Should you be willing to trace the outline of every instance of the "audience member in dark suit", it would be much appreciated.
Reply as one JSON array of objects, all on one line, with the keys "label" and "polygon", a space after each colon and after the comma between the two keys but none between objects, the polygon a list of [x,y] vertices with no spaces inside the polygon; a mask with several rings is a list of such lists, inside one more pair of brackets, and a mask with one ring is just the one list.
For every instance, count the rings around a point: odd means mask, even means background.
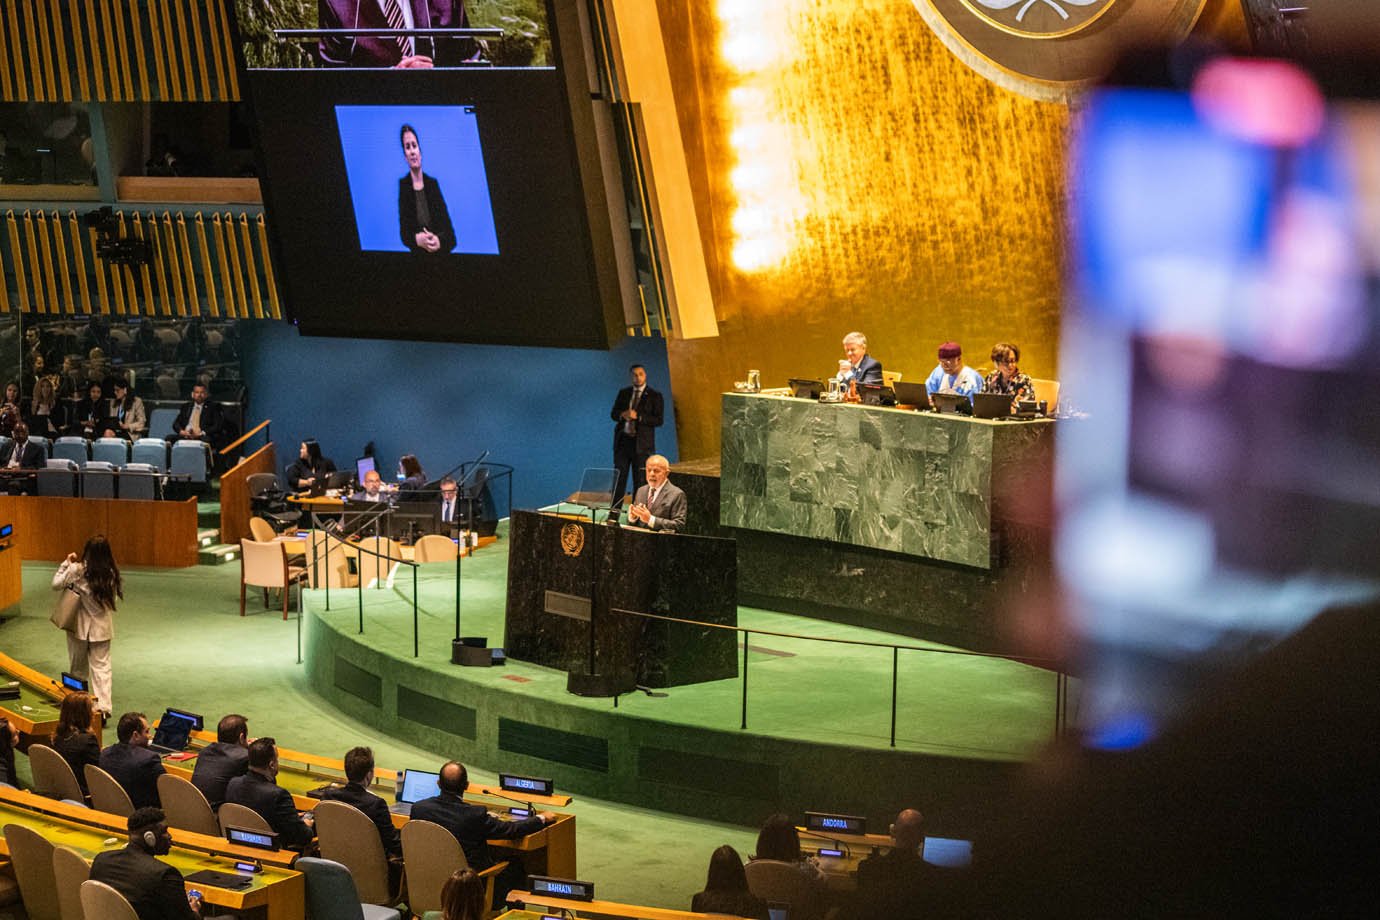
[{"label": "audience member in dark suit", "polygon": [[647,385],[646,368],[641,365],[631,365],[630,372],[632,385],[621,390],[615,400],[610,415],[615,422],[613,450],[615,467],[618,471],[614,491],[615,498],[624,495],[625,483],[631,470],[634,492],[645,483],[643,471],[648,458],[655,453],[655,429],[663,423],[664,402],[661,394]]},{"label": "audience member in dark suit", "polygon": [[152,737],[149,724],[143,713],[130,712],[122,715],[117,724],[117,743],[106,748],[100,754],[99,767],[113,777],[127,793],[135,809],[160,805],[156,779],[165,772],[161,757],[147,747]]},{"label": "audience member in dark suit", "polygon": [[838,378],[842,387],[846,390],[851,382],[862,384],[880,384],[884,382],[881,363],[866,353],[868,346],[866,336],[859,332],[851,332],[843,338],[843,346],[846,357],[839,360]]},{"label": "audience member in dark suit", "polygon": [[198,382],[192,386],[190,401],[182,406],[173,426],[172,439],[188,438],[206,441],[216,450],[224,445],[222,439],[226,427],[224,418],[220,408],[216,403],[209,401],[208,389],[204,383]]},{"label": "audience member in dark suit", "polygon": [[923,861],[920,850],[924,840],[923,817],[918,810],[906,809],[899,813],[891,827],[893,847],[889,852],[865,858],[858,866],[855,916],[917,918],[933,914],[933,910],[925,905],[937,904],[937,890],[945,882],[946,871]]},{"label": "audience member in dark suit", "polygon": [[0,450],[0,468],[39,469],[45,466],[45,455],[43,447],[35,441],[29,440],[29,431],[27,425],[22,422],[14,426],[13,441]]},{"label": "audience member in dark suit", "polygon": [[50,739],[51,745],[66,761],[73,771],[84,795],[88,792],[84,768],[89,764],[99,766],[101,752],[98,739],[92,730],[93,712],[92,697],[87,693],[78,691],[70,693],[64,698],[60,708],[58,724]]},{"label": "audience member in dark suit", "polygon": [[87,387],[87,396],[78,402],[71,415],[71,421],[67,429],[68,435],[81,436],[89,439],[99,437],[110,419],[111,413],[109,400],[103,397],[101,383],[97,381],[90,381]]},{"label": "audience member in dark suit", "polygon": [[[456,65],[475,55],[477,48],[473,39],[450,39],[426,37],[412,37],[400,43],[395,37],[381,36],[325,36],[317,44],[318,59],[324,66],[421,68]],[[318,0],[318,24],[321,29],[356,30],[397,28],[389,21],[377,0],[361,4],[358,0]],[[469,28],[463,0],[404,0],[414,28]]]},{"label": "audience member in dark suit", "polygon": [[318,441],[309,438],[299,445],[299,458],[286,469],[286,477],[289,491],[298,492],[309,490],[319,482],[324,487],[326,477],[331,473],[337,471],[333,461],[323,456]]},{"label": "audience member in dark suit", "polygon": [[647,461],[645,470],[647,483],[638,489],[628,513],[629,524],[659,531],[676,531],[684,528],[687,520],[687,499],[684,492],[668,480],[669,464],[665,457],[653,454]]},{"label": "audience member in dark suit", "polygon": [[310,844],[315,835],[311,815],[303,817],[298,813],[290,793],[276,784],[278,761],[276,745],[272,737],[257,739],[250,743],[248,751],[248,772],[232,779],[227,784],[225,802],[246,806],[263,817],[279,837],[280,846],[299,850]]},{"label": "audience member in dark suit", "polygon": [[717,849],[711,856],[705,889],[693,896],[690,911],[704,913],[716,913],[760,920],[768,920],[767,904],[750,893],[741,857],[733,847],[725,844]]},{"label": "audience member in dark suit", "polygon": [[374,822],[383,848],[389,860],[390,890],[397,891],[402,869],[402,850],[399,832],[392,822],[392,816],[388,805],[383,798],[369,791],[374,781],[375,760],[372,751],[369,747],[354,747],[346,753],[343,761],[347,782],[344,786],[329,788],[323,795],[324,800],[341,802],[355,807]]},{"label": "audience member in dark suit", "polygon": [[201,903],[186,892],[183,876],[176,868],[155,858],[170,852],[172,841],[163,811],[157,808],[138,808],[129,816],[127,823],[129,842],[125,848],[96,854],[91,866],[90,878],[114,888],[130,903],[140,920],[196,920],[200,915]]},{"label": "audience member in dark suit", "polygon": [[198,753],[191,781],[203,794],[213,809],[217,809],[225,800],[227,786],[233,778],[244,775],[248,769],[248,753],[247,720],[243,715],[229,714],[220,719],[217,729],[217,741],[207,746]]},{"label": "audience member in dark suit", "polygon": [[[442,767],[439,781],[440,795],[413,804],[410,817],[415,820],[428,820],[445,827],[459,842],[471,868],[479,873],[498,862],[490,852],[487,841],[491,839],[511,839],[534,833],[556,820],[556,815],[546,812],[518,821],[505,821],[491,815],[484,806],[465,803],[461,797],[468,784],[467,771],[462,764],[451,760]],[[493,906],[502,905],[508,892],[525,884],[525,874],[521,864],[514,859],[495,879]]]}]

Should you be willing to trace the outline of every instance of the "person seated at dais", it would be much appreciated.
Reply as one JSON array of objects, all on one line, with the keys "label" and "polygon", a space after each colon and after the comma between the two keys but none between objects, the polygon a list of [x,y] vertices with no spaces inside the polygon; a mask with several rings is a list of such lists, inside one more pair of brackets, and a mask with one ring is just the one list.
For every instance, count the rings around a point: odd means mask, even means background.
[{"label": "person seated at dais", "polygon": [[837,378],[842,388],[847,389],[850,383],[855,382],[859,384],[883,384],[883,371],[881,363],[868,354],[868,343],[865,335],[855,331],[847,334],[842,341],[845,357],[839,360],[839,367]]},{"label": "person seated at dais", "polygon": [[375,470],[370,470],[365,473],[361,491],[356,492],[351,495],[351,501],[375,503],[385,503],[389,501],[389,496],[383,489],[383,484],[380,474]]},{"label": "person seated at dais", "polygon": [[931,396],[937,393],[957,394],[968,398],[970,402],[973,394],[983,391],[983,380],[976,370],[963,364],[961,347],[957,342],[949,341],[940,346],[938,350],[939,363],[926,380],[927,393]]},{"label": "person seated at dais", "polygon": [[336,471],[333,461],[323,456],[318,442],[313,439],[306,439],[299,446],[299,458],[287,468],[286,476],[289,489],[294,492],[301,492],[312,488],[320,480],[323,484],[328,475]]},{"label": "person seated at dais", "polygon": [[140,807],[127,818],[128,846],[98,853],[91,864],[90,879],[113,887],[124,897],[140,920],[196,920],[201,914],[200,898],[186,890],[184,878],[177,868],[156,858],[169,854],[173,843],[164,812],[158,807]]},{"label": "person seated at dais", "polygon": [[399,500],[405,502],[414,502],[424,500],[423,492],[427,481],[425,472],[417,457],[412,454],[405,454],[400,458],[398,469],[403,478],[398,487],[399,491]]},{"label": "person seated at dais", "polygon": [[208,745],[199,752],[191,778],[191,783],[199,789],[213,809],[218,809],[225,799],[229,782],[236,777],[244,775],[248,770],[248,748],[249,744],[247,718],[238,714],[228,714],[219,721],[217,728],[217,741]]},{"label": "person seated at dais", "polygon": [[1017,401],[1035,399],[1034,383],[1029,376],[1019,370],[1020,351],[1017,345],[1005,342],[994,345],[991,354],[994,370],[985,380],[984,392],[1012,395],[1013,406]]}]

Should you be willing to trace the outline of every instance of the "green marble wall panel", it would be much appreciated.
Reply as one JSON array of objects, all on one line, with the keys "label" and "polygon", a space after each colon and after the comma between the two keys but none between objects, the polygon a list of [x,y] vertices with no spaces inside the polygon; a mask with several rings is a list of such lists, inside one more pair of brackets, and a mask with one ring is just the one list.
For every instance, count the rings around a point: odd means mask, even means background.
[{"label": "green marble wall panel", "polygon": [[854,405],[830,404],[774,396],[727,394],[723,395],[720,515],[721,525],[832,541],[980,568],[992,566],[993,482],[1020,471],[1019,458],[1048,435],[1049,423],[1010,423]]}]

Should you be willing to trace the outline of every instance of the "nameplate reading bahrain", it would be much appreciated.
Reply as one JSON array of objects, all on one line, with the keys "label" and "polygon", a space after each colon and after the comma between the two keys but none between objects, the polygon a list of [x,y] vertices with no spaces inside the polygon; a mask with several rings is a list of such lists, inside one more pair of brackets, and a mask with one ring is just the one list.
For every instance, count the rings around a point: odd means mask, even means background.
[{"label": "nameplate reading bahrain", "polygon": [[560,534],[561,548],[566,556],[577,557],[581,555],[585,540],[583,530],[579,524],[573,523],[567,523],[562,528]]}]

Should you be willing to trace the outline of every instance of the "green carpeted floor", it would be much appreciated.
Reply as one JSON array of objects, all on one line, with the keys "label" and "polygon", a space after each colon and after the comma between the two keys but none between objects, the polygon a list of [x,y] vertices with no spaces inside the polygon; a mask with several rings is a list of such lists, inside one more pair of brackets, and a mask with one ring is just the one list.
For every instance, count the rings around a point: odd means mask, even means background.
[{"label": "green carpeted floor", "polygon": [[[357,742],[371,744],[380,763],[397,767],[438,765],[440,756],[386,737],[338,712],[313,693],[296,661],[296,619],[285,622],[250,594],[250,617],[238,617],[238,565],[177,570],[126,570],[126,597],[117,616],[113,655],[115,710],[139,709],[156,716],[168,704],[203,713],[210,722],[229,710],[248,715],[254,735],[272,735],[291,748],[338,755]],[[1053,706],[1053,679],[1046,673],[1007,661],[901,653],[899,745],[963,756],[1023,758],[1049,735]],[[751,640],[749,730],[855,745],[885,747],[889,728],[891,652],[761,636]],[[719,844],[730,843],[745,856],[753,850],[753,830],[577,797],[579,872],[598,883],[601,898],[683,909],[702,884],[709,855]],[[49,625],[51,565],[25,564],[23,614],[0,626],[0,649],[40,671],[56,675],[67,665],[63,636]],[[621,705],[630,715],[736,729],[741,688],[736,680],[670,690],[665,698],[625,697]],[[503,541],[464,564],[464,633],[501,637],[507,557]],[[393,589],[365,592],[366,633],[371,643],[398,654],[411,654],[411,576],[404,574]],[[419,578],[421,640],[429,663],[442,668],[454,623],[449,567],[426,567]],[[743,609],[741,623],[763,629],[888,641],[890,636],[764,611]],[[514,662],[485,675],[518,693],[563,695],[563,673]],[[355,591],[332,591],[330,617],[357,618]],[[308,603],[320,610],[326,599],[314,591]],[[494,781],[492,775],[475,770],[476,779]],[[824,711],[838,712],[832,720],[819,719]]]}]

